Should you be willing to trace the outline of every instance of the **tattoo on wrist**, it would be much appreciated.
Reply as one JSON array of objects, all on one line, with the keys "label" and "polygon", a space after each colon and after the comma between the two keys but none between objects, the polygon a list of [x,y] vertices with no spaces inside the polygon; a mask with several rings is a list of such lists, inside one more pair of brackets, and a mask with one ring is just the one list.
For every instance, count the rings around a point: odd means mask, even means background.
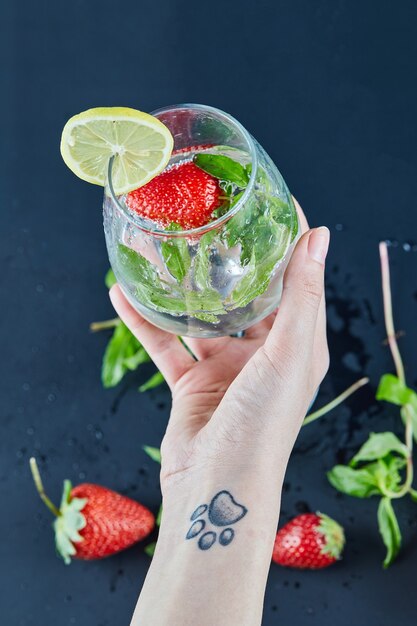
[{"label": "tattoo on wrist", "polygon": [[[228,527],[235,524],[243,518],[248,512],[247,508],[236,501],[228,490],[222,490],[213,497],[209,504],[203,504],[198,506],[191,515],[190,520],[192,523],[186,535],[186,539],[189,540],[198,537],[198,547],[204,551],[210,549],[215,543],[217,539],[221,546],[226,546],[230,544],[234,538],[235,534],[234,529]],[[207,524],[212,524],[216,529],[224,527],[220,532],[212,528]],[[203,518],[207,512],[208,522]]]}]

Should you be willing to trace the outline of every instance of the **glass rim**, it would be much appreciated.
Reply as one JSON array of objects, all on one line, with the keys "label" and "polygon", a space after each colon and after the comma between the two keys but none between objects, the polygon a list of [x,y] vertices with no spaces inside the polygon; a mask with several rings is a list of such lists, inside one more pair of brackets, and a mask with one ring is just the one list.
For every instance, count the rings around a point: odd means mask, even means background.
[{"label": "glass rim", "polygon": [[114,191],[112,180],[112,169],[114,157],[112,156],[109,160],[106,186],[109,190],[111,199],[125,215],[127,219],[140,229],[149,234],[157,236],[182,237],[189,237],[202,235],[223,225],[244,206],[253,188],[256,177],[258,166],[258,158],[254,141],[252,137],[242,124],[231,115],[217,108],[206,105],[190,103],[172,105],[154,110],[150,115],[155,115],[175,110],[186,109],[192,109],[211,112],[223,117],[239,131],[247,143],[252,165],[250,177],[247,185],[238,201],[222,216],[202,226],[186,230],[176,231],[149,226],[149,221],[146,221],[129,209],[127,205],[118,198]]}]

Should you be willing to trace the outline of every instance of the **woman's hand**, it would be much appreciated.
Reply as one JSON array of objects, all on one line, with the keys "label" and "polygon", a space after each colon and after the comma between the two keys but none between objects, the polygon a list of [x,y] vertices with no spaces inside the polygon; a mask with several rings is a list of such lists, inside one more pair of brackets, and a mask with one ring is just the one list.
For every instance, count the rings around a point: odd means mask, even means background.
[{"label": "woman's hand", "polygon": [[[186,626],[197,623],[201,626],[258,626],[261,622],[263,598],[278,518],[281,487],[289,455],[311,400],[328,367],[323,277],[330,232],[325,227],[305,232],[297,244],[284,277],[282,300],[278,311],[247,331],[244,338],[194,339],[184,338],[187,349],[176,336],[154,327],[131,307],[118,286],[112,288],[110,295],[116,311],[143,345],[167,380],[173,395],[172,412],[162,447],[161,485],[163,494],[163,515],[155,554],[137,605],[131,626]],[[305,231],[308,227],[300,208],[300,218]]]},{"label": "woman's hand", "polygon": [[185,472],[230,460],[236,452],[239,467],[248,460],[256,461],[259,455],[275,454],[280,440],[279,455],[289,454],[308,407],[328,367],[328,352],[326,339],[323,282],[324,261],[328,245],[328,230],[324,228],[307,232],[308,226],[300,207],[298,207],[304,235],[297,244],[285,276],[282,302],[279,310],[246,331],[244,338],[227,337],[212,339],[183,338],[194,358],[176,336],[155,327],[138,314],[127,301],[118,286],[113,287],[110,296],[116,311],[145,348],[166,379],[172,391],[173,402],[170,420],[162,446],[162,490],[174,477],[177,481]]}]

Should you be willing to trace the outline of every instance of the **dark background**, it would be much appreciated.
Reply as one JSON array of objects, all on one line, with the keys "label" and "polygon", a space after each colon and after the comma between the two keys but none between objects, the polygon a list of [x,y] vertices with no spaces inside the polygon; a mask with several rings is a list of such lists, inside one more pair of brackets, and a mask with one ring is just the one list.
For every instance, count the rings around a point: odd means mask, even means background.
[{"label": "dark background", "polygon": [[283,501],[282,521],[307,509],[326,511],[345,525],[348,541],[343,561],[327,571],[303,573],[272,567],[266,597],[264,624],[410,626],[415,623],[416,599],[417,509],[405,501],[397,505],[405,544],[397,563],[385,573],[380,567],[384,552],[376,529],[376,501],[361,501],[338,495],[324,475],[336,462],[348,459],[370,431],[400,427],[397,410],[374,403],[373,394],[380,374],[393,369],[389,351],[385,346],[377,244],[389,238],[397,328],[407,331],[400,343],[411,385],[417,383],[416,319],[417,309],[416,116],[417,2],[411,1],[238,0],[206,3],[172,0],[37,2],[2,2],[0,43],[2,63],[1,134],[1,287],[2,319],[0,392],[2,397],[0,451],[1,527],[1,623],[8,626],[127,626],[149,563],[141,545],[104,562],[63,564],[54,554],[50,515],[38,499],[29,475],[28,456],[36,454],[50,495],[58,501],[62,479],[98,481],[140,500],[156,512],[159,504],[158,467],[140,450],[143,443],[159,446],[169,414],[170,397],[166,387],[141,395],[135,389],[154,371],[148,365],[108,392],[100,385],[100,363],[108,335],[89,335],[89,322],[113,316],[103,280],[108,264],[102,229],[101,190],[75,179],[59,156],[60,131],[68,117],[91,106],[126,105],[149,111],[160,106],[188,101],[214,105],[236,116],[268,150],[314,225],[328,224],[332,237],[327,279],[331,367],[317,402],[321,405],[366,372],[373,383],[323,421],[302,431],[289,466]]}]

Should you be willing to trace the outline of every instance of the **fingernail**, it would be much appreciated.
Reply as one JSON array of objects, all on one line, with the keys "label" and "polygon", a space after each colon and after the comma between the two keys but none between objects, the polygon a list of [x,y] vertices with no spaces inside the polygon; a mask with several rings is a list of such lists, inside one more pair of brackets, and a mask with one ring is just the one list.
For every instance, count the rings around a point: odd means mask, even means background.
[{"label": "fingernail", "polygon": [[320,227],[313,230],[310,235],[308,242],[308,253],[311,258],[319,263],[324,264],[326,258],[329,245],[330,235],[329,229],[326,227]]}]

